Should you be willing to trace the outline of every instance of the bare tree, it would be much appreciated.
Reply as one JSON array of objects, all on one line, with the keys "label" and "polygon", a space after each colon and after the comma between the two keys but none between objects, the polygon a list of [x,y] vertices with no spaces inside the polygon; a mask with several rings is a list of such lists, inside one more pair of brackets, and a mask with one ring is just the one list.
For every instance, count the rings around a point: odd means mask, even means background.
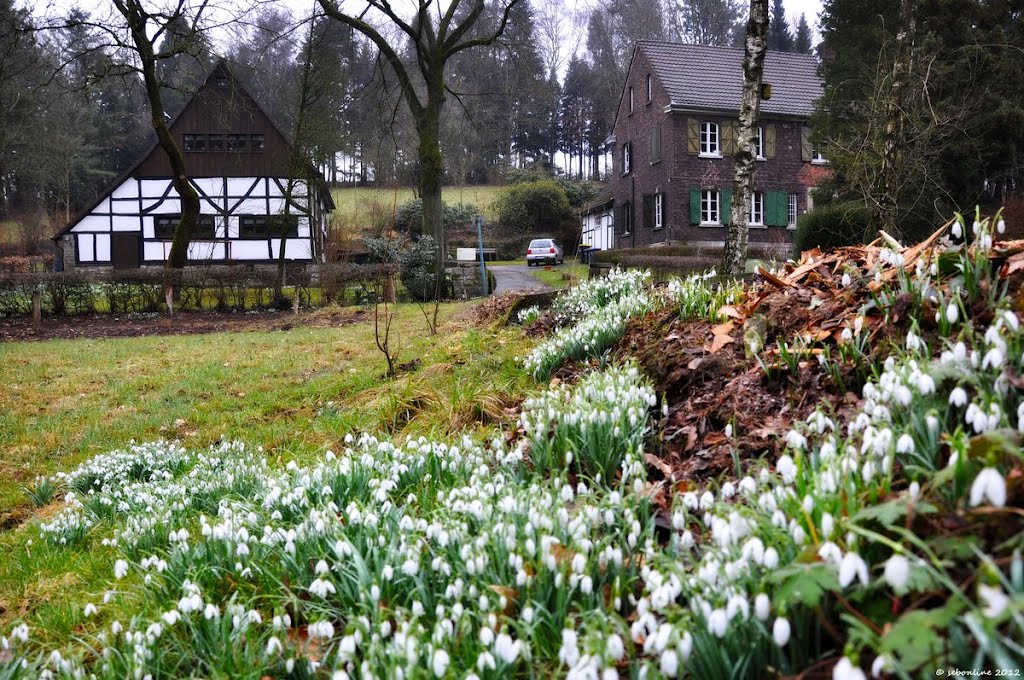
[{"label": "bare tree", "polygon": [[734,36],[741,25],[741,0],[667,0],[670,36],[675,40],[693,44],[727,46],[733,43]]},{"label": "bare tree", "polygon": [[750,0],[750,11],[746,29],[743,71],[744,77],[734,160],[735,168],[731,217],[725,242],[723,274],[737,276],[744,274],[748,237],[749,210],[752,202],[756,141],[765,53],[767,49],[768,19],[768,0]]},{"label": "bare tree", "polygon": [[892,68],[889,92],[885,102],[885,121],[881,159],[878,213],[881,227],[891,234],[898,234],[898,219],[899,207],[898,192],[895,187],[899,180],[894,171],[899,165],[905,134],[903,103],[913,69],[914,41],[916,30],[917,0],[901,0],[899,28],[895,38],[895,57]]},{"label": "bare tree", "polygon": [[[446,7],[431,0],[417,0],[415,15],[409,21],[400,16],[388,0],[364,0],[359,14],[342,11],[337,0],[318,0],[328,16],[357,30],[372,41],[399,81],[403,95],[413,118],[418,138],[419,191],[423,204],[423,233],[432,235],[437,242],[436,276],[443,276],[446,250],[442,211],[442,185],[444,166],[440,144],[441,116],[447,96],[446,68],[450,59],[467,50],[491,44],[503,34],[508,24],[510,12],[521,0],[500,0],[501,15],[496,29],[482,34],[474,34],[474,30],[485,9],[485,0],[451,0]],[[381,14],[407,38],[414,57],[416,72],[412,72],[391,40],[366,18],[371,13]]]},{"label": "bare tree", "polygon": [[[187,55],[199,39],[201,21],[210,1],[203,0],[194,5],[186,0],[175,0],[168,6],[158,7],[140,0],[110,0],[124,22],[124,26],[94,25],[105,30],[117,47],[134,52],[144,83],[153,125],[159,144],[167,156],[172,172],[172,183],[181,200],[181,218],[175,230],[167,263],[170,268],[183,268],[186,264],[191,234],[200,214],[200,197],[190,182],[183,153],[172,136],[162,91],[163,83],[158,73],[158,65],[180,55]],[[183,30],[177,41],[163,40],[170,30]]]}]

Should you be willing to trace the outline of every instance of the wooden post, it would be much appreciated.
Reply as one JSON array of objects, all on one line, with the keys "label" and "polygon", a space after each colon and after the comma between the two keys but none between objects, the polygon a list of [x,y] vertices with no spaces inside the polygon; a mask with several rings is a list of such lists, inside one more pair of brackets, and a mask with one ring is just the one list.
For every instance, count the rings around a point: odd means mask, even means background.
[{"label": "wooden post", "polygon": [[42,292],[38,287],[33,290],[32,297],[33,328],[36,333],[40,332],[41,328],[42,312]]},{"label": "wooden post", "polygon": [[164,288],[165,300],[168,310],[168,315],[173,318],[174,308],[174,286],[170,285],[166,285]]}]

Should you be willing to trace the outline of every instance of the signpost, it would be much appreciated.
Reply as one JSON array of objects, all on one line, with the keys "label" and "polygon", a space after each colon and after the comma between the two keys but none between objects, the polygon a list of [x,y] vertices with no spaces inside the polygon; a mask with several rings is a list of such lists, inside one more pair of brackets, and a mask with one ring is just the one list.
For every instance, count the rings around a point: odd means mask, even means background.
[{"label": "signpost", "polygon": [[482,286],[482,295],[486,296],[489,294],[487,282],[485,259],[484,258],[484,250],[482,234],[482,221],[483,219],[481,215],[477,215],[475,218],[478,236],[478,251],[481,268]]}]

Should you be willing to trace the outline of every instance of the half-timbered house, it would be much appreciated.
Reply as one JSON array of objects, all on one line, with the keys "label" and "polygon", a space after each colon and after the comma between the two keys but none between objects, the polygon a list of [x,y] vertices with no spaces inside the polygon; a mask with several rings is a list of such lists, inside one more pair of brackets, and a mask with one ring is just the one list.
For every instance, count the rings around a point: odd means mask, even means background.
[{"label": "half-timbered house", "polygon": [[[328,216],[335,206],[323,178],[305,159],[298,164],[290,141],[233,74],[222,60],[171,124],[171,132],[184,154],[190,181],[201,197],[201,216],[191,235],[188,257],[190,263],[253,264],[277,262],[283,244],[285,260],[290,263],[322,261]],[[54,237],[63,252],[65,268],[96,266],[128,268],[166,263],[181,210],[179,197],[172,184],[170,162],[161,147],[155,143],[109,189]]]}]

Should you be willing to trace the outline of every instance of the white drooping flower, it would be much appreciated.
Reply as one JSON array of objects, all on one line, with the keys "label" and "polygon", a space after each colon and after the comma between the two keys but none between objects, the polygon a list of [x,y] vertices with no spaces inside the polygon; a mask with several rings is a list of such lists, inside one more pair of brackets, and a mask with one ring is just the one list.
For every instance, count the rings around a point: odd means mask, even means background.
[{"label": "white drooping flower", "polygon": [[945,313],[945,317],[948,323],[952,324],[956,323],[959,317],[959,311],[957,306],[955,302],[950,302],[946,308]]},{"label": "white drooping flower", "polygon": [[659,667],[662,674],[670,678],[675,678],[678,674],[679,662],[678,655],[674,649],[667,649],[662,652],[659,661]]},{"label": "white drooping flower", "polygon": [[115,561],[114,570],[115,579],[119,580],[127,575],[129,567],[128,562],[122,559]]},{"label": "white drooping flower", "polygon": [[571,629],[562,629],[562,644],[558,654],[559,661],[570,668],[576,665],[579,660],[578,639],[577,633]]},{"label": "white drooping flower", "polygon": [[92,603],[86,603],[83,614],[87,618],[92,616],[96,614],[97,610],[96,606]]},{"label": "white drooping flower", "polygon": [[522,641],[518,640],[513,641],[511,637],[507,633],[502,633],[496,637],[494,649],[497,654],[505,663],[510,664],[514,662],[520,655],[522,648]]},{"label": "white drooping flower", "polygon": [[1006,502],[1006,487],[1004,479],[996,468],[986,467],[978,474],[971,487],[969,502],[971,507],[979,506],[987,498],[990,503],[997,507],[1004,507]]},{"label": "white drooping flower", "polygon": [[768,597],[765,593],[760,593],[755,598],[755,604],[754,608],[757,619],[762,621],[766,621],[770,614],[770,601]]},{"label": "white drooping flower", "polygon": [[891,662],[888,656],[884,655],[878,655],[873,662],[871,668],[871,673],[872,677],[876,678],[880,677],[883,672],[889,672],[891,669]]},{"label": "white drooping flower", "polygon": [[833,670],[833,680],[867,680],[863,671],[852,663],[849,658],[844,656],[836,665]]},{"label": "white drooping flower", "polygon": [[776,464],[776,468],[779,473],[787,484],[792,483],[795,479],[797,472],[795,464],[790,456],[786,455],[782,455],[778,460]]},{"label": "white drooping flower", "polygon": [[333,637],[335,633],[335,629],[332,623],[326,620],[322,620],[310,624],[308,628],[308,633],[309,637],[315,639],[319,638],[328,639]]},{"label": "white drooping flower", "polygon": [[777,617],[774,622],[772,632],[773,640],[778,647],[784,647],[789,641],[791,633],[791,625],[785,617]]},{"label": "white drooping flower", "polygon": [[960,239],[963,235],[962,227],[959,220],[954,220],[951,230],[952,236],[956,239]]},{"label": "white drooping flower", "polygon": [[982,611],[985,616],[991,618],[995,618],[1001,615],[1010,603],[1010,599],[1000,586],[990,586],[982,583],[978,587],[978,592],[979,598],[984,605]]},{"label": "white drooping flower", "polygon": [[904,589],[908,580],[909,572],[909,561],[905,556],[898,554],[894,554],[885,563],[883,575],[884,579],[894,590],[899,591]]},{"label": "white drooping flower", "polygon": [[863,559],[855,552],[849,550],[843,557],[840,563],[839,570],[839,580],[840,586],[844,588],[851,584],[855,579],[859,579],[862,585],[868,585],[868,570],[867,565]]},{"label": "white drooping flower", "polygon": [[721,638],[725,636],[728,624],[728,618],[725,609],[714,609],[708,618],[708,628],[715,636]]},{"label": "white drooping flower", "polygon": [[449,656],[445,650],[441,649],[437,649],[433,654],[431,664],[434,675],[438,678],[442,677],[446,672],[450,662]]}]

